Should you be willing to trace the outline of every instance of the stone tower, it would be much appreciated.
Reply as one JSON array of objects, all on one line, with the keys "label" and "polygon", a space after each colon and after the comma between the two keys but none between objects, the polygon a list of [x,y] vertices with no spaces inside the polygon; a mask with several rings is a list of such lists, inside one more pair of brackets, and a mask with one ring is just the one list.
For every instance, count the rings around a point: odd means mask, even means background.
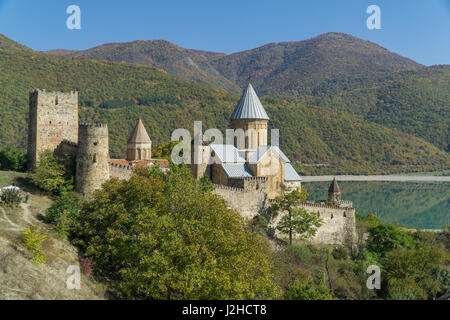
[{"label": "stone tower", "polygon": [[334,178],[329,188],[328,193],[328,202],[332,202],[335,203],[339,201],[341,201],[341,193],[340,189],[336,180],[336,178]]},{"label": "stone tower", "polygon": [[28,140],[28,151],[29,165],[31,169],[35,168],[38,161],[40,153],[46,150],[55,151],[64,140],[73,143],[78,143],[78,92],[65,93],[59,92],[48,92],[38,89],[31,92],[29,96],[29,117]]},{"label": "stone tower", "polygon": [[242,129],[246,134],[244,143],[239,143],[238,138],[235,138],[234,144],[238,149],[253,150],[257,149],[260,146],[267,146],[268,124],[269,118],[251,84],[249,83],[247,88],[243,92],[243,94],[237,106],[231,116],[231,125],[233,130]]},{"label": "stone tower", "polygon": [[103,183],[109,180],[109,154],[108,127],[104,124],[81,124],[79,128],[79,134],[77,156],[76,181],[76,191],[85,196],[89,196],[90,193],[95,190],[100,189]]},{"label": "stone tower", "polygon": [[152,142],[147,132],[141,119],[139,119],[135,127],[131,133],[127,142],[127,160],[130,161],[146,160],[150,160],[152,155]]}]

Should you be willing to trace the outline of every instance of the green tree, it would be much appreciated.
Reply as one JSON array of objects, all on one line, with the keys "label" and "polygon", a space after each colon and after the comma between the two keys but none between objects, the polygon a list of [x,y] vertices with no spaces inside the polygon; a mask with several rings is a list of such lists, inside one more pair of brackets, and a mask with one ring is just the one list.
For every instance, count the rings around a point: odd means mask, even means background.
[{"label": "green tree", "polygon": [[308,212],[299,206],[306,201],[307,193],[303,188],[301,192],[296,189],[289,192],[285,192],[280,196],[276,198],[274,203],[271,207],[271,214],[273,218],[281,214],[282,216],[277,224],[277,228],[280,232],[289,236],[289,244],[292,245],[293,237],[295,235],[300,238],[305,239],[314,236],[317,230],[317,228],[321,226],[322,221],[316,214]]},{"label": "green tree", "polygon": [[45,222],[49,223],[54,224],[57,231],[59,235],[63,237],[68,235],[74,226],[79,215],[79,210],[80,206],[83,201],[82,197],[77,193],[71,192],[69,193],[65,193],[57,197],[50,207],[46,210]]},{"label": "green tree", "polygon": [[249,299],[274,297],[278,291],[272,280],[272,271],[268,256],[268,246],[257,234],[250,232],[242,217],[237,213],[227,208],[226,203],[217,196],[209,192],[205,192],[186,167],[171,166],[169,171],[166,175],[156,168],[145,168],[136,171],[129,181],[111,180],[105,184],[103,189],[95,192],[92,199],[83,206],[80,212],[79,222],[74,233],[75,240],[85,251],[85,256],[93,258],[96,274],[110,283],[112,293],[119,298],[134,299]]},{"label": "green tree", "polygon": [[373,252],[380,256],[384,256],[390,251],[397,248],[411,248],[414,246],[414,242],[411,236],[406,232],[400,229],[393,225],[381,223],[374,227],[369,228],[370,236],[368,242],[368,249]]},{"label": "green tree", "polygon": [[16,149],[9,146],[0,151],[0,170],[25,171],[27,166],[27,157],[24,153],[17,149]]},{"label": "green tree", "polygon": [[391,299],[430,299],[435,298],[437,294],[443,291],[445,284],[439,280],[439,272],[442,268],[449,258],[448,254],[445,250],[435,247],[427,246],[429,247],[420,247],[416,249],[401,248],[395,249],[388,253],[383,261],[383,273],[385,276],[386,287],[385,296]]},{"label": "green tree", "polygon": [[43,190],[44,190],[53,194],[59,194],[73,190],[74,184],[74,167],[73,160],[68,157],[58,157],[48,150],[41,153],[39,162],[35,171],[31,175],[32,182]]}]

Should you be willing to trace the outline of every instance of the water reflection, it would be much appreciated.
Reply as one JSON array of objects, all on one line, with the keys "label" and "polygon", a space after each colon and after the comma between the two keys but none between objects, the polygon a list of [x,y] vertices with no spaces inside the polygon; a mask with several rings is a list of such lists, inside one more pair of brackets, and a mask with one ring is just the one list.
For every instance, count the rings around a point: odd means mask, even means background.
[{"label": "water reflection", "polygon": [[[386,222],[393,223],[411,228],[430,229],[442,229],[444,225],[448,223],[450,208],[450,183],[423,183],[401,182],[353,182],[343,181],[339,183],[343,200],[352,200],[357,211],[365,215],[369,213],[374,213],[381,219]],[[308,191],[309,199],[326,199],[329,182],[309,182],[303,184]]]}]

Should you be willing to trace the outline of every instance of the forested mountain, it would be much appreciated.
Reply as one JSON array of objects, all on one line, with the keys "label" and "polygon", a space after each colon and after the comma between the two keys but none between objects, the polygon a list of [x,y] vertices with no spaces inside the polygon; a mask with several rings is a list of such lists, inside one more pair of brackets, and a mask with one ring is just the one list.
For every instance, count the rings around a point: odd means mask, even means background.
[{"label": "forested mountain", "polygon": [[[109,123],[111,155],[116,157],[123,156],[126,150],[126,139],[138,117],[142,117],[154,144],[170,140],[170,133],[177,128],[193,128],[193,120],[202,120],[205,128],[225,129],[228,125],[228,119],[240,96],[204,85],[187,82],[158,69],[138,65],[106,61],[59,57],[22,48],[11,40],[2,37],[0,41],[0,146],[13,145],[25,148],[27,134],[28,92],[36,88],[64,91],[78,90],[80,95],[81,117],[82,121],[93,121]],[[282,148],[292,160],[307,163],[322,163],[333,164],[328,172],[341,172],[368,173],[400,171],[441,169],[450,167],[450,156],[421,139],[364,120],[342,112],[323,107],[311,107],[301,103],[272,98],[262,100],[271,119],[271,126],[280,129]]]},{"label": "forested mountain", "polygon": [[151,40],[149,41],[137,41],[126,43],[112,43],[101,45],[97,47],[83,51],[63,50],[55,50],[48,52],[52,54],[69,57],[106,60],[131,63],[135,63],[162,69],[185,80],[211,85],[228,91],[235,94],[241,92],[237,84],[221,75],[209,62],[225,55],[224,54],[197,50],[185,49],[164,40]]},{"label": "forested mountain", "polygon": [[434,144],[442,150],[449,151],[450,65],[427,67],[392,52],[372,42],[359,39],[345,33],[328,33],[303,41],[275,43],[268,44],[258,48],[228,55],[203,51],[184,49],[166,41],[138,41],[127,43],[113,43],[82,51],[54,50],[52,54],[70,57],[110,60],[143,64],[160,68],[185,80],[208,84],[238,94],[238,86],[244,87],[250,76],[260,95],[283,98],[300,102],[343,110],[368,120],[418,136]]}]

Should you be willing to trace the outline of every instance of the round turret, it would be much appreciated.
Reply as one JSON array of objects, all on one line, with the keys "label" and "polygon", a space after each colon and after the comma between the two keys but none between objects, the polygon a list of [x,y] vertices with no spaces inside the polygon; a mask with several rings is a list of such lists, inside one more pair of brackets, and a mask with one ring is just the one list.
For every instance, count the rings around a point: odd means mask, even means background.
[{"label": "round turret", "polygon": [[77,155],[76,182],[76,191],[86,196],[89,196],[91,192],[101,188],[102,184],[109,179],[109,144],[108,127],[104,124],[81,124],[79,128],[79,134]]}]

